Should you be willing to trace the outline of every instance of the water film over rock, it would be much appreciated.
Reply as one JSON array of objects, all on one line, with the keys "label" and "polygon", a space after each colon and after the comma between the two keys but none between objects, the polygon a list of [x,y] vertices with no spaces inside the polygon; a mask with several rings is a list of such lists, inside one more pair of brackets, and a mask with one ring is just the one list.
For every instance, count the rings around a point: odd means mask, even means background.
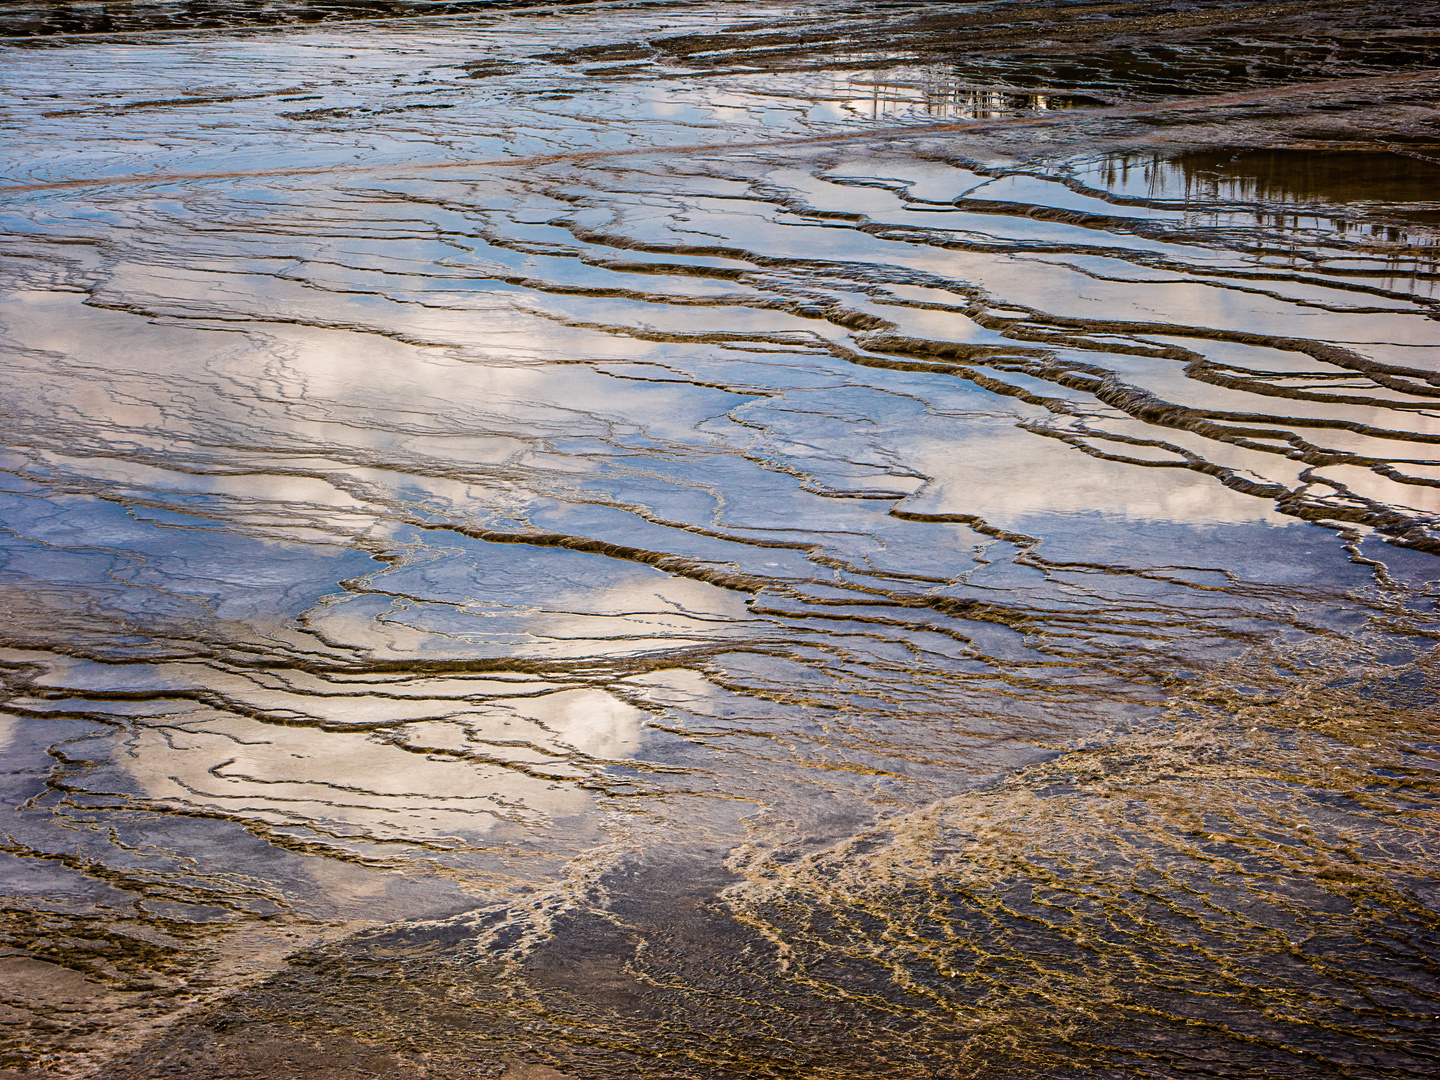
[{"label": "water film over rock", "polygon": [[1037,1080],[1425,1078],[1440,1065],[1440,2],[909,1],[138,0],[0,6],[0,868],[0,1076],[159,1080],[404,1078],[542,1080]]}]

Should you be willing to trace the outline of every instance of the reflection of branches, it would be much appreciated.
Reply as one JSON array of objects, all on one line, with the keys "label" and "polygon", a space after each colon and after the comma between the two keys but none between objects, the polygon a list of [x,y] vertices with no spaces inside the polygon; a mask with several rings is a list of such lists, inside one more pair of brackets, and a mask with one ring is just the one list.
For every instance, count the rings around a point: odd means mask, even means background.
[{"label": "reflection of branches", "polygon": [[1400,146],[1384,148],[1425,164],[1413,165],[1380,152],[1273,149],[1194,151],[1175,155],[1118,153],[1103,157],[1094,174],[1102,186],[1123,201],[1182,208],[1191,223],[1206,221],[1216,227],[1237,223],[1237,213],[1253,217],[1254,223],[1286,232],[1328,230],[1343,247],[1373,250],[1377,245],[1396,256],[1421,260],[1422,269],[1434,270],[1433,251],[1440,246],[1440,236],[1432,222],[1440,203],[1433,198],[1440,178],[1429,166],[1440,165],[1440,160]]},{"label": "reflection of branches", "polygon": [[1081,101],[1074,96],[1049,92],[1021,91],[1006,87],[986,87],[932,77],[912,82],[855,80],[854,85],[871,87],[871,112],[874,119],[894,109],[905,109],[920,106],[927,114],[938,117],[976,120],[991,119],[1027,112],[1044,112],[1073,107]]},{"label": "reflection of branches", "polygon": [[1429,156],[1396,144],[1390,144],[1385,148],[1391,152],[1410,157],[1415,159],[1440,165],[1440,158]]}]

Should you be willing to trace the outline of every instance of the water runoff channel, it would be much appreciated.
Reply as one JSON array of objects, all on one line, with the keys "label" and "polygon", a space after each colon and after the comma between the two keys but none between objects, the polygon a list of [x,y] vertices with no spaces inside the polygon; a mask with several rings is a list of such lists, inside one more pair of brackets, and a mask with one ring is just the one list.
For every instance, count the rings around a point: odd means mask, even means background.
[{"label": "water runoff channel", "polygon": [[1026,1080],[1429,1077],[1440,1071],[1440,812],[1435,603],[1440,567],[1440,6],[1432,2],[607,2],[13,3],[0,8],[0,751],[0,1066],[5,1077],[194,1078],[960,1078]]}]

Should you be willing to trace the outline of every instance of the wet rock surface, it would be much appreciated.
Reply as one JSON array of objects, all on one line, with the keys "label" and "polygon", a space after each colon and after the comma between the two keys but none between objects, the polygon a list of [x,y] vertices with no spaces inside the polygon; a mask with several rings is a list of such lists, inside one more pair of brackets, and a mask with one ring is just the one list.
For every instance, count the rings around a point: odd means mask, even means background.
[{"label": "wet rock surface", "polygon": [[1440,4],[242,3],[12,4],[0,8],[0,531],[1,825],[0,1067],[18,1076],[331,1077],[1425,1077],[1440,1058],[1435,558],[1440,552]]}]

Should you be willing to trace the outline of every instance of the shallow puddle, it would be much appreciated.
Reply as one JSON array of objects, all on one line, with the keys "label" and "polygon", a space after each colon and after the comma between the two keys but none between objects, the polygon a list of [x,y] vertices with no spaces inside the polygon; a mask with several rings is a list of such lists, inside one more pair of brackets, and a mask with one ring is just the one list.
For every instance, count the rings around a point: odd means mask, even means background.
[{"label": "shallow puddle", "polygon": [[3,792],[2,1071],[96,1077],[1032,1077],[1428,1077],[1440,1055],[1435,559],[1440,552],[1440,5],[1245,4],[217,3],[13,4],[0,13],[0,539]]}]

